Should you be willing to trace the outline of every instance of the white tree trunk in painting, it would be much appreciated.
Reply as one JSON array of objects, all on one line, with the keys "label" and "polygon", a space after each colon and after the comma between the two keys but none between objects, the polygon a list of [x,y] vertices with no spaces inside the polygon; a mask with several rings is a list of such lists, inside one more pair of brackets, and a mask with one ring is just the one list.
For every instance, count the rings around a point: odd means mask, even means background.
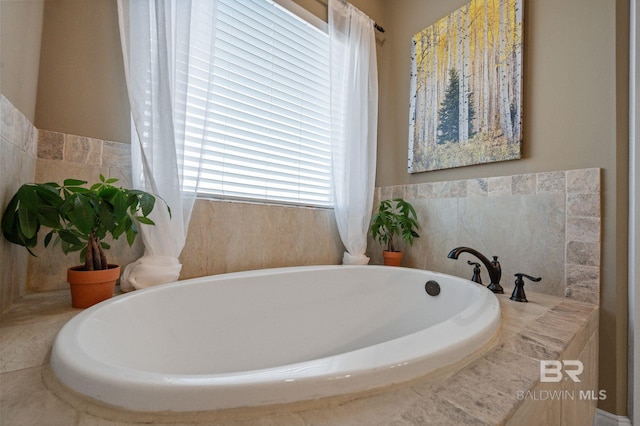
[{"label": "white tree trunk in painting", "polygon": [[[521,124],[522,120],[521,111],[521,101],[520,103],[522,88],[522,51],[522,41],[519,37],[514,40],[512,64],[513,86],[513,97],[516,101],[514,105],[515,110],[513,122],[513,129],[512,142],[519,142],[521,137]],[[517,0],[514,19],[515,21],[516,34],[522,34],[522,11],[521,2]]]},{"label": "white tree trunk in painting", "polygon": [[463,54],[462,83],[461,87],[462,97],[462,124],[463,130],[461,133],[461,141],[466,142],[469,140],[470,116],[469,112],[470,90],[470,83],[471,79],[470,64],[471,60],[470,53],[470,39],[471,35],[469,30],[471,25],[471,22],[469,14],[469,6],[468,3],[464,9],[463,17],[464,15],[462,38],[463,36]]},{"label": "white tree trunk in painting", "polygon": [[416,128],[416,113],[417,115],[416,105],[417,89],[416,91],[417,84],[416,53],[416,44],[413,40],[411,50],[411,65],[412,63],[410,74],[410,91],[411,95],[410,100],[410,117],[408,141],[409,154],[408,163],[408,168],[411,173],[413,170],[413,164],[414,144],[420,142],[415,140]]},{"label": "white tree trunk in painting", "polygon": [[431,91],[431,136],[431,142],[435,146],[437,138],[438,116],[439,101],[438,92],[438,86],[437,82],[438,76],[438,51],[438,35],[436,27],[432,25],[431,29],[432,31],[431,64],[432,63],[430,83]]},{"label": "white tree trunk in painting", "polygon": [[511,115],[511,109],[509,91],[509,81],[507,63],[507,58],[510,56],[507,50],[508,24],[508,12],[504,1],[500,1],[500,55],[498,59],[499,89],[499,105],[502,130],[508,142],[513,141],[513,129]]},{"label": "white tree trunk in painting", "polygon": [[[421,101],[420,107],[421,109],[421,115],[420,119],[421,135],[420,140],[423,145],[428,142],[428,132],[429,128],[426,125],[428,117],[428,105],[429,101],[427,81],[426,79],[421,79],[420,83]],[[429,56],[427,52],[429,44],[428,35],[426,31],[422,31],[422,49],[420,57],[420,64],[418,68],[420,72],[420,75],[425,75],[428,71],[427,61]]]},{"label": "white tree trunk in painting", "polygon": [[489,44],[488,39],[489,31],[488,2],[484,1],[484,14],[483,37],[483,44],[484,48],[483,50],[482,79],[483,83],[482,85],[483,95],[482,122],[480,128],[489,129],[490,123],[490,109],[489,111],[490,103],[490,93],[489,86],[490,88],[489,72],[490,68],[489,63]]},{"label": "white tree trunk in painting", "polygon": [[466,28],[466,11],[461,10],[458,14],[458,20],[457,61],[459,73],[459,121],[459,141],[464,142],[468,141],[468,92],[467,88],[468,84],[467,51],[467,46],[468,40]]}]

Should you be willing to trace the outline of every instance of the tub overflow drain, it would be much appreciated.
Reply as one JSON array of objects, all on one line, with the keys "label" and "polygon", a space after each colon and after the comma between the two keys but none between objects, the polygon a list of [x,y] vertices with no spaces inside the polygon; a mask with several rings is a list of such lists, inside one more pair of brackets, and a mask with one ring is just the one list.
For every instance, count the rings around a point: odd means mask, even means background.
[{"label": "tub overflow drain", "polygon": [[431,296],[435,296],[439,295],[440,291],[440,286],[438,282],[431,280],[425,284],[425,289],[427,293]]}]

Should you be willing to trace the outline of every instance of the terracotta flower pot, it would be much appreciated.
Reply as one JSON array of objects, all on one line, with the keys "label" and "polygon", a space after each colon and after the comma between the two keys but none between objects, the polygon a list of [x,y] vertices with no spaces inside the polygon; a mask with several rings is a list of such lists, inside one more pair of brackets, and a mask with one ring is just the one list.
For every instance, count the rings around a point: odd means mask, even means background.
[{"label": "terracotta flower pot", "polygon": [[81,270],[84,266],[82,265],[69,268],[67,272],[67,279],[70,285],[72,300],[72,306],[75,308],[86,308],[112,297],[113,295],[116,282],[120,275],[120,266],[109,264],[107,269],[103,270],[87,271]]},{"label": "terracotta flower pot", "polygon": [[384,265],[391,266],[400,266],[401,264],[402,259],[403,255],[403,252],[397,252],[383,251]]}]

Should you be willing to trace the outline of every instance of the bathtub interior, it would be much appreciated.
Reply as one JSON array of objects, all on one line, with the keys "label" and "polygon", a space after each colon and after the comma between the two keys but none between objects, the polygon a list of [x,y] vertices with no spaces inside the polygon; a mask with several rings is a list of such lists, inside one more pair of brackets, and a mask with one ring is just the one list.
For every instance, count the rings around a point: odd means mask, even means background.
[{"label": "bathtub interior", "polygon": [[[440,274],[402,268],[370,267],[315,268],[311,271],[298,268],[252,274],[243,273],[189,280],[121,296],[95,309],[83,312],[84,318],[78,334],[81,348],[89,356],[107,365],[116,365],[125,369],[166,374],[219,374],[268,368],[326,357],[360,349],[414,333],[439,323],[461,312],[486,289],[471,283]],[[441,285],[441,294],[435,297],[427,295],[424,288],[427,279],[435,279]]]}]

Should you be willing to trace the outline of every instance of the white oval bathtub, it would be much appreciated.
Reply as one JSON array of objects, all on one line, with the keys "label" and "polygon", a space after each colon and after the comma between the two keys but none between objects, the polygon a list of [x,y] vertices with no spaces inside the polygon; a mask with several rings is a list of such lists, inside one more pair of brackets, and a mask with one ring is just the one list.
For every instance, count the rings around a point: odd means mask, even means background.
[{"label": "white oval bathtub", "polygon": [[[499,326],[500,310],[496,296],[485,288],[468,280],[423,270],[377,266],[312,266],[231,273],[182,281],[122,295],[101,303],[80,313],[65,325],[56,338],[51,355],[51,365],[57,377],[68,387],[91,398],[119,407],[140,411],[197,411],[292,402],[361,391],[415,378],[470,355],[490,339]],[[430,296],[425,291],[425,282],[436,280],[442,289],[438,296]]]}]

